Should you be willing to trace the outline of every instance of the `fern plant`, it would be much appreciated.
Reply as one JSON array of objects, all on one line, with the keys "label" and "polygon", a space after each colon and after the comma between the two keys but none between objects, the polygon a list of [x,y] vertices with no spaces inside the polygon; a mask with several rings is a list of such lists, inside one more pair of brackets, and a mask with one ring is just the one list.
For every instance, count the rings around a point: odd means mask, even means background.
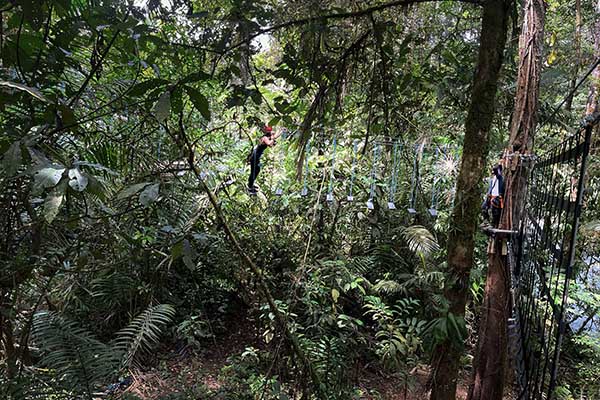
[{"label": "fern plant", "polygon": [[163,304],[149,307],[131,321],[127,327],[118,332],[116,339],[108,344],[101,342],[93,334],[76,323],[56,313],[46,311],[35,313],[31,339],[40,350],[41,364],[50,370],[57,379],[52,379],[47,382],[56,386],[56,392],[65,390],[70,393],[69,398],[93,398],[103,385],[115,379],[120,371],[133,365],[156,346],[165,326],[171,322],[175,312],[173,306]]},{"label": "fern plant", "polygon": [[113,348],[122,356],[122,364],[124,367],[139,366],[139,362],[144,355],[150,354],[154,347],[158,344],[161,332],[166,325],[171,322],[175,314],[175,310],[172,306],[165,304],[158,305],[149,307],[136,317],[132,321],[127,327],[118,332],[117,337],[113,344]]},{"label": "fern plant", "polygon": [[43,311],[35,314],[33,322],[32,339],[41,351],[41,365],[51,369],[55,371],[56,376],[60,378],[60,385],[71,389],[75,393],[82,394],[91,399],[95,390],[103,383],[115,376],[119,366],[119,360],[117,354],[107,345],[96,339],[92,333],[80,327],[76,322],[68,320],[56,313]]}]

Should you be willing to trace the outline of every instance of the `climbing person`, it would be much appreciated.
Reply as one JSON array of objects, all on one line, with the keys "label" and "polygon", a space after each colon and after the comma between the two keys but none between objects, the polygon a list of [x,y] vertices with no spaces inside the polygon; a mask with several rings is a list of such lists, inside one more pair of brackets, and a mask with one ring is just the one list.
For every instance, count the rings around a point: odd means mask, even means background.
[{"label": "climbing person", "polygon": [[271,126],[266,125],[261,128],[262,134],[258,145],[254,147],[247,160],[250,165],[250,173],[247,190],[250,195],[256,195],[257,189],[254,183],[260,171],[261,166],[260,159],[263,153],[267,147],[273,147],[276,143],[276,139],[280,136],[282,132],[273,135],[273,130]]},{"label": "climbing person", "polygon": [[491,210],[491,222],[493,227],[497,227],[500,221],[503,206],[504,188],[504,179],[502,175],[502,166],[498,164],[492,168],[492,175],[489,179],[489,183],[486,197],[482,205],[482,212],[484,220],[489,221]]}]

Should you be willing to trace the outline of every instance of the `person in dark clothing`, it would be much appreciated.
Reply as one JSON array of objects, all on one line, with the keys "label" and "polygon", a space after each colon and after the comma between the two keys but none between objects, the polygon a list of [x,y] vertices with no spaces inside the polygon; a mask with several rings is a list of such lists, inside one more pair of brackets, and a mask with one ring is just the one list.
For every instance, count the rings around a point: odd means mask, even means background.
[{"label": "person in dark clothing", "polygon": [[502,166],[498,164],[492,168],[492,175],[489,180],[488,190],[482,208],[483,216],[485,220],[489,220],[489,214],[491,209],[492,224],[495,228],[499,224],[504,202],[504,179],[502,175]]},{"label": "person in dark clothing", "polygon": [[273,134],[273,128],[269,126],[265,126],[261,129],[263,134],[259,141],[259,144],[254,148],[249,156],[249,162],[251,169],[248,181],[248,190],[249,194],[253,195],[257,193],[257,189],[254,184],[261,168],[260,158],[266,149],[275,145],[275,141],[282,133]]}]

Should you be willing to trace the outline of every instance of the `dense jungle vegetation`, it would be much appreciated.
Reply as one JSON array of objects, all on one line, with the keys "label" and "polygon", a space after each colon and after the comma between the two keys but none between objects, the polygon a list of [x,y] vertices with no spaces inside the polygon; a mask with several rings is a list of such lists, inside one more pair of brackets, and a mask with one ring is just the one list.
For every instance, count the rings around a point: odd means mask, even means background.
[{"label": "dense jungle vegetation", "polygon": [[[600,3],[596,0],[443,0],[3,0],[0,11],[0,399],[393,399],[516,398],[518,390],[510,335],[501,327],[499,344],[486,345],[489,332],[497,331],[484,313],[495,300],[486,288],[488,236],[480,231],[480,207],[487,189],[484,179],[508,147],[542,157],[577,128],[585,117],[597,117],[600,77]],[[555,399],[600,399],[600,160],[596,126],[585,181],[585,198],[570,289]],[[248,157],[266,124],[282,137],[264,152],[256,196],[247,191]],[[487,359],[495,372],[486,384],[474,378]]]}]

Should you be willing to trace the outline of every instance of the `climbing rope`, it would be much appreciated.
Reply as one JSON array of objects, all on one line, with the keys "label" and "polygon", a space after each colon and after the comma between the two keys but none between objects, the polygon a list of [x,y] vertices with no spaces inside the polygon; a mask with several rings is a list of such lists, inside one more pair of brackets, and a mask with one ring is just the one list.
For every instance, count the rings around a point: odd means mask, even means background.
[{"label": "climbing rope", "polygon": [[308,193],[308,189],[307,182],[309,171],[309,160],[311,144],[311,140],[310,139],[307,143],[305,151],[305,164],[304,173],[303,188],[301,192],[301,196],[306,196]]},{"label": "climbing rope", "polygon": [[397,141],[395,141],[393,145],[392,165],[392,169],[390,177],[388,206],[388,209],[392,210],[396,209],[395,204],[395,194],[397,190],[397,179],[399,171],[399,157],[398,153],[402,150],[402,144]]},{"label": "climbing rope", "polygon": [[417,174],[418,165],[419,151],[420,145],[416,144],[415,147],[415,151],[413,167],[413,172],[411,182],[411,190],[409,202],[409,208],[408,210],[409,214],[416,214],[415,204],[416,190],[418,177]]},{"label": "climbing rope", "polygon": [[432,185],[431,202],[430,207],[428,211],[432,217],[437,217],[437,182],[439,178],[437,172],[436,163],[439,159],[439,147],[436,147],[435,156],[433,163],[433,173],[434,173]]},{"label": "climbing rope", "polygon": [[[277,187],[275,193],[278,196],[282,196],[283,194],[282,182],[285,178],[285,165],[282,166],[284,166],[283,171],[283,176],[278,179]],[[277,152],[276,161],[278,165],[281,165],[281,154],[282,150],[285,154],[285,150],[282,148],[283,149]],[[283,129],[281,136],[281,141],[285,142],[287,130]],[[284,156],[284,161],[285,159],[285,155]]]},{"label": "climbing rope", "polygon": [[375,195],[376,181],[375,177],[376,173],[376,168],[378,161],[379,157],[380,147],[379,143],[376,143],[373,150],[373,161],[371,173],[371,183],[369,199],[368,198],[367,205],[368,209],[370,210],[374,209],[373,199]]},{"label": "climbing rope", "polygon": [[349,191],[347,198],[348,201],[351,202],[353,201],[353,185],[355,177],[356,163],[357,154],[358,148],[358,140],[354,140],[353,143],[353,155],[352,160],[351,175]]},{"label": "climbing rope", "polygon": [[333,200],[333,189],[334,177],[335,165],[335,161],[337,142],[337,135],[335,135],[333,139],[333,147],[331,165],[331,171],[329,184],[328,191],[326,198],[327,202],[332,202]]}]

